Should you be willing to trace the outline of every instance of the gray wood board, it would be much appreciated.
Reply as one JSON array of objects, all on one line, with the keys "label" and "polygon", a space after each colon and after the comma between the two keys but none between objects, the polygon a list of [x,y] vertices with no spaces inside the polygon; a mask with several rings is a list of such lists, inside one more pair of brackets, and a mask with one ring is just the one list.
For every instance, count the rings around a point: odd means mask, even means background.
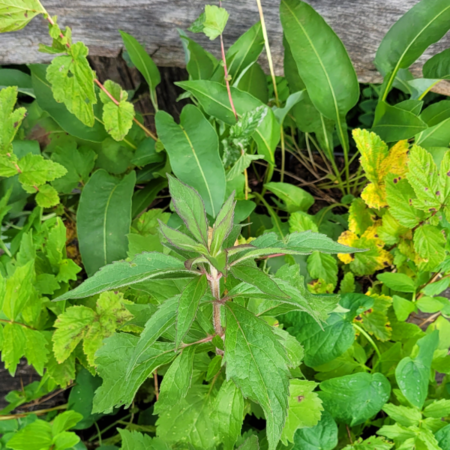
[{"label": "gray wood board", "polygon": [[[123,46],[118,30],[121,29],[132,34],[143,43],[158,65],[183,67],[185,63],[183,50],[176,28],[186,29],[199,14],[206,2],[191,0],[88,0],[42,0],[50,15],[58,15],[60,24],[72,27],[75,40],[81,40],[89,46],[91,55],[113,57],[119,54]],[[365,82],[380,82],[380,77],[373,64],[376,49],[387,31],[403,14],[416,4],[419,0],[307,0],[333,28],[343,41],[353,61],[360,81]],[[40,62],[48,62],[53,57],[38,52],[38,44],[42,42],[49,43],[46,24],[44,18],[36,18],[22,31],[0,35],[0,64],[18,64]],[[255,0],[232,0],[224,3],[231,16],[225,34],[225,42],[228,46],[260,18]],[[282,33],[279,18],[279,1],[262,0],[275,66],[278,74],[282,74]],[[429,56],[450,47],[450,33],[441,42],[431,47],[412,70],[420,77],[421,65]],[[205,36],[193,35],[210,51],[219,57],[219,41],[208,41]]]}]

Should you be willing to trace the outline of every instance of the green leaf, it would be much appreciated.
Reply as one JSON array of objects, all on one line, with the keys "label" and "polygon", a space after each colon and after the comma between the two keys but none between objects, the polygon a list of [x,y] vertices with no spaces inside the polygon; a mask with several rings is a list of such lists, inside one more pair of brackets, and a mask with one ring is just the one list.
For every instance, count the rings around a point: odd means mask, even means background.
[{"label": "green leaf", "polygon": [[418,117],[412,112],[390,105],[385,102],[379,104],[377,111],[380,117],[376,122],[372,130],[375,133],[385,142],[396,142],[401,140],[408,139],[425,130],[427,126],[420,117]]},{"label": "green leaf", "polygon": [[94,88],[94,74],[88,63],[87,57],[89,52],[87,47],[81,42],[77,42],[70,47],[68,56],[59,56],[53,59],[47,70],[47,79],[52,85],[53,95],[56,101],[60,103],[64,103],[69,111],[75,115],[80,121],[89,126],[93,126],[95,121],[93,106],[97,103],[97,99]]},{"label": "green leaf", "polygon": [[234,199],[234,192],[227,200],[224,204],[218,215],[214,224],[213,229],[212,238],[210,246],[210,253],[214,256],[220,253],[223,244],[226,239],[231,232],[233,228],[234,222],[234,213],[236,202]]},{"label": "green leaf", "polygon": [[34,260],[30,260],[25,265],[17,267],[12,276],[8,277],[6,281],[6,287],[4,292],[3,305],[3,312],[10,320],[14,321],[21,312],[35,292],[33,285],[35,276],[34,265]]},{"label": "green leaf", "polygon": [[364,440],[360,438],[355,442],[351,445],[344,447],[345,450],[370,450],[375,447],[377,450],[389,450],[395,445],[385,440],[381,437],[372,436]]},{"label": "green leaf", "polygon": [[137,255],[131,262],[123,261],[108,265],[104,267],[98,272],[75,289],[62,295],[54,300],[58,301],[75,298],[84,298],[109,290],[116,289],[145,281],[169,273],[184,271],[184,263],[178,259],[168,255],[152,252]]},{"label": "green leaf", "polygon": [[264,47],[264,41],[261,22],[257,22],[236,40],[231,47],[227,50],[226,55],[228,74],[232,77],[232,81],[237,80],[242,73],[250,66],[253,67]]},{"label": "green leaf", "polygon": [[414,234],[414,247],[417,253],[420,257],[422,259],[419,264],[419,268],[422,270],[434,271],[442,261],[444,261],[446,252],[444,247],[446,242],[446,238],[439,229],[431,225],[424,225],[416,230]]},{"label": "green leaf", "polygon": [[17,86],[18,92],[25,94],[31,97],[35,98],[34,92],[32,86],[31,79],[30,75],[26,73],[16,69],[8,69],[2,68],[0,71],[0,87],[2,90],[8,87],[13,86]]},{"label": "green leaf", "polygon": [[259,269],[255,267],[243,265],[233,265],[230,270],[234,277],[251,285],[255,286],[264,293],[274,297],[288,298],[288,296],[284,293],[273,279],[268,275]]},{"label": "green leaf", "polygon": [[140,368],[140,361],[148,350],[150,350],[160,336],[171,327],[175,324],[176,318],[176,313],[179,302],[179,296],[175,296],[161,304],[158,309],[147,322],[143,331],[141,334],[128,368],[128,375],[139,372]]},{"label": "green leaf", "polygon": [[390,208],[390,212],[395,219],[397,219],[400,224],[408,228],[413,228],[425,219],[425,213],[419,210],[413,206],[413,203],[417,198],[413,188],[405,178],[400,179],[394,175],[391,174],[386,177],[386,186],[387,202]]},{"label": "green leaf", "polygon": [[447,425],[439,430],[435,435],[436,438],[438,442],[439,446],[442,450],[449,450],[450,448],[450,425]]},{"label": "green leaf", "polygon": [[103,125],[101,123],[101,112],[98,104],[94,106],[94,114],[97,119],[92,127],[85,125],[72,114],[68,110],[64,104],[59,103],[55,100],[52,92],[52,88],[46,78],[46,71],[48,66],[43,64],[29,64],[32,76],[32,83],[33,87],[39,107],[50,115],[61,128],[72,136],[85,140],[100,143],[109,137]]},{"label": "green leaf", "polygon": [[408,357],[402,359],[398,365],[395,372],[397,382],[403,394],[410,403],[421,409],[428,394],[428,385],[430,376],[431,364],[433,357],[434,350],[437,348],[439,340],[439,332],[435,331],[416,342],[419,347],[419,352],[414,358]]},{"label": "green leaf", "polygon": [[367,373],[357,373],[355,374],[346,376],[325,381],[320,384],[321,391],[319,395],[323,402],[324,408],[339,422],[352,426],[361,424],[379,412],[389,398],[391,389],[390,384],[386,377],[380,373],[369,374]]},{"label": "green leaf", "polygon": [[295,450],[332,450],[338,445],[338,428],[332,416],[326,411],[324,411],[318,424],[312,427],[298,430],[294,437],[295,447],[294,445]]},{"label": "green leaf", "polygon": [[60,197],[59,199],[58,193],[55,188],[47,184],[39,187],[38,192],[36,196],[36,202],[38,206],[45,208],[49,208],[55,206],[60,202]]},{"label": "green leaf", "polygon": [[395,291],[403,292],[408,293],[413,293],[416,291],[416,287],[414,281],[408,276],[404,274],[398,273],[383,273],[377,275],[377,279],[383,283],[389,288]]},{"label": "green leaf", "polygon": [[[210,81],[187,81],[175,83],[180,87],[188,91],[196,97],[204,109],[206,113],[230,125],[236,124],[236,120],[232,109],[230,105],[226,86],[216,82]],[[265,117],[252,136],[258,146],[258,154],[263,155],[270,164],[274,163],[274,153],[280,139],[280,127],[271,109],[269,109]],[[262,102],[251,95],[238,89],[231,87],[231,92],[235,108],[239,118],[245,113],[253,111],[257,108],[263,106]]]},{"label": "green leaf", "polygon": [[75,411],[66,411],[59,415],[54,419],[52,427],[52,431],[55,436],[74,427],[81,420],[83,416]]},{"label": "green leaf", "polygon": [[332,313],[325,323],[318,324],[316,320],[308,314],[303,312],[297,313],[290,313],[287,320],[290,326],[287,329],[289,333],[296,337],[303,346],[305,351],[305,364],[310,367],[315,367],[329,362],[343,354],[351,347],[355,339],[355,333],[353,327],[350,322],[344,319],[341,315]]},{"label": "green leaf", "polygon": [[[168,241],[171,245],[182,250],[190,252],[195,252],[203,254],[207,254],[207,248],[202,244],[197,242],[191,238],[187,235],[169,227],[161,221],[159,221],[159,230],[161,234],[161,237]],[[160,240],[163,244],[165,243],[163,239]]]},{"label": "green leaf", "polygon": [[[440,40],[447,32],[450,26],[450,5],[444,0],[433,1],[427,0],[422,0],[412,8],[396,22],[383,39],[378,49],[375,60],[375,64],[378,70],[387,77],[385,84],[384,100],[389,92],[400,69],[405,69],[411,66],[423,53],[430,45]],[[414,26],[410,26],[413,22]]]},{"label": "green leaf", "polygon": [[160,416],[156,424],[158,432],[158,436],[168,443],[190,444],[194,448],[199,448],[207,450],[214,450],[219,443],[219,437],[215,430],[214,422],[211,419],[213,411],[214,398],[212,397],[210,387],[205,385],[195,385],[191,389],[187,396],[176,405],[160,414]]},{"label": "green leaf", "polygon": [[382,408],[385,413],[396,422],[403,426],[409,427],[412,426],[417,426],[422,419],[422,414],[417,409],[403,406],[401,405],[396,405],[389,403]]},{"label": "green leaf", "polygon": [[97,156],[95,152],[88,147],[83,146],[77,149],[57,147],[51,156],[52,160],[66,168],[67,172],[64,176],[54,180],[52,184],[57,190],[58,192],[70,194],[72,190],[78,187],[79,183],[86,184],[89,178],[89,175],[93,169]]},{"label": "green leaf", "polygon": [[338,267],[336,258],[330,255],[321,253],[316,251],[309,256],[307,260],[307,265],[308,271],[312,279],[322,279],[327,283],[332,284],[334,288],[337,284]]},{"label": "green leaf", "polygon": [[185,35],[183,31],[178,29],[185,52],[186,60],[186,68],[191,79],[196,80],[206,80],[210,79],[218,65],[217,59],[196,42]]},{"label": "green leaf", "polygon": [[278,108],[274,109],[274,113],[278,120],[282,126],[286,117],[293,107],[303,100],[303,98],[306,94],[306,90],[302,91],[296,92],[292,94],[287,98],[285,106]]},{"label": "green leaf", "polygon": [[298,211],[302,211],[306,212],[315,202],[313,196],[304,190],[294,185],[286,183],[276,182],[265,183],[264,187],[278,196],[283,201],[286,206],[286,210],[290,213]]},{"label": "green leaf", "polygon": [[237,440],[240,436],[244,415],[244,399],[241,392],[234,382],[230,380],[223,383],[216,397],[214,405],[213,419],[216,424],[221,443],[223,444],[225,450],[232,450]]},{"label": "green leaf", "polygon": [[299,73],[305,85],[314,106],[326,117],[336,122],[339,138],[345,147],[347,140],[345,129],[345,117],[348,112],[357,102],[359,98],[359,87],[355,71],[344,45],[322,17],[308,4],[299,0],[282,0],[280,7],[280,17],[286,39],[289,45]]},{"label": "green leaf", "polygon": [[40,420],[36,420],[18,431],[7,443],[8,447],[14,450],[39,450],[51,448],[53,441],[52,428],[50,423]]},{"label": "green leaf", "polygon": [[127,378],[127,369],[137,344],[139,338],[130,334],[122,333],[117,333],[105,340],[105,344],[97,352],[96,359],[97,371],[103,380],[103,384],[96,392],[94,400],[93,413],[103,412],[107,413],[112,411],[115,406],[129,406],[132,402],[137,391],[140,386],[155,369],[162,365],[170,363],[175,356],[173,344],[163,343],[155,343],[153,347],[144,352],[137,368]]},{"label": "green leaf", "polygon": [[409,300],[404,299],[394,294],[393,299],[393,306],[396,316],[399,321],[406,321],[410,314],[416,310],[416,305]]},{"label": "green leaf", "polygon": [[19,180],[22,184],[31,187],[43,185],[48,181],[52,181],[57,178],[61,177],[67,173],[67,170],[61,165],[50,160],[46,160],[40,155],[36,155],[29,153],[19,160],[18,165],[20,169]]},{"label": "green leaf", "polygon": [[428,212],[440,208],[441,203],[439,191],[439,176],[437,168],[430,153],[416,145],[411,149],[409,161],[407,177],[417,196],[417,199],[413,201],[413,205],[417,208]]},{"label": "green leaf", "polygon": [[227,378],[233,380],[240,389],[244,397],[248,398],[260,404],[264,411],[267,423],[267,433],[270,450],[274,450],[280,438],[285,421],[288,404],[288,394],[289,390],[287,360],[286,352],[267,323],[253,315],[252,313],[235,303],[227,302],[225,306],[226,310],[227,330],[225,338],[225,357]]},{"label": "green leaf", "polygon": [[12,142],[26,114],[26,109],[22,108],[14,109],[17,99],[17,87],[9,87],[0,90],[0,155],[7,155],[7,153],[12,153]]},{"label": "green leaf", "polygon": [[135,171],[131,172],[121,180],[108,174],[105,170],[101,169],[94,173],[84,188],[81,196],[77,214],[77,227],[80,251],[86,271],[90,277],[100,268],[112,262],[126,257],[128,245],[127,235],[130,229],[131,221],[131,200],[135,182]]},{"label": "green leaf", "polygon": [[205,5],[205,11],[196,21],[189,31],[194,32],[202,32],[208,37],[212,40],[216,39],[218,36],[222,34],[225,28],[229,15],[227,11],[224,8],[213,5]]},{"label": "green leaf", "polygon": [[191,281],[186,287],[179,298],[178,304],[176,324],[177,333],[176,336],[175,344],[177,348],[179,347],[190,328],[196,316],[198,307],[201,299],[204,295],[208,286],[206,275],[203,275]]},{"label": "green leaf", "polygon": [[423,74],[425,78],[444,79],[450,79],[450,49],[447,49],[435,55],[426,62],[423,68]]},{"label": "green leaf", "polygon": [[442,399],[440,400],[435,400],[424,409],[423,413],[425,417],[428,417],[440,419],[449,415],[450,413],[450,400],[446,399]]},{"label": "green leaf", "polygon": [[198,191],[204,201],[207,213],[215,217],[224,201],[226,185],[224,169],[220,159],[218,138],[215,130],[198,108],[192,105],[184,107],[180,117],[180,125],[176,124],[170,115],[161,111],[156,114],[156,125],[159,136],[169,155],[173,171],[178,178]]},{"label": "green leaf", "polygon": [[103,121],[107,132],[117,141],[122,141],[131,129],[135,112],[133,104],[127,101],[128,93],[120,88],[121,86],[107,79],[104,86],[117,101],[119,104],[115,104],[103,91],[100,91],[100,100],[104,103],[103,112]]},{"label": "green leaf", "polygon": [[159,398],[155,406],[155,413],[159,414],[166,409],[176,405],[184,398],[186,397],[191,385],[193,373],[193,368],[195,353],[195,346],[184,348],[182,351],[173,362],[164,377],[160,387],[160,393]]},{"label": "green leaf", "polygon": [[[156,437],[152,438],[145,434],[140,433],[136,431],[129,431],[125,429],[118,429],[122,442],[121,450],[145,450],[149,449],[162,450],[172,450],[167,443],[163,442],[160,438]],[[112,450],[117,448],[114,446],[109,447],[104,445],[99,447],[100,450]]]},{"label": "green leaf", "polygon": [[23,28],[36,16],[40,14],[46,14],[46,11],[39,1],[40,0],[0,0],[0,33],[13,31],[17,31]]},{"label": "green leaf", "polygon": [[290,381],[290,392],[288,414],[281,438],[284,445],[286,445],[290,442],[295,442],[294,437],[296,430],[303,428],[308,428],[316,426],[320,420],[323,409],[321,401],[317,394],[313,392],[318,384],[314,382],[294,379]]},{"label": "green leaf", "polygon": [[122,31],[120,31],[124,43],[129,56],[133,64],[139,71],[142,74],[148,85],[150,90],[150,96],[155,109],[158,110],[158,107],[156,95],[156,88],[160,83],[161,79],[159,71],[156,65],[141,44],[132,36]]}]

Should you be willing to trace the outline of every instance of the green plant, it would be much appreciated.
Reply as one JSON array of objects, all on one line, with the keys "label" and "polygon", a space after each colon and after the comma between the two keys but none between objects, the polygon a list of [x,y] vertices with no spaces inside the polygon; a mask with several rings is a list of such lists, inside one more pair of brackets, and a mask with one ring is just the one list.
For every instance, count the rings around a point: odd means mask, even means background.
[{"label": "green plant", "polygon": [[[229,13],[221,6],[208,5],[189,30],[217,40],[221,61],[180,30],[190,79],[178,83],[191,103],[183,108],[179,123],[158,105],[159,70],[141,45],[129,34],[121,32],[128,62],[141,72],[155,115],[157,136],[149,130],[135,106],[136,95],[108,79],[102,84],[88,64],[88,47],[72,38],[37,0],[0,0],[0,32],[17,31],[40,13],[48,20],[52,46],[42,45],[40,50],[57,55],[50,65],[30,65],[27,70],[0,69],[0,179],[2,232],[0,239],[0,344],[2,360],[12,375],[23,356],[43,378],[7,394],[8,406],[0,411],[0,448],[61,450],[95,448],[293,449],[298,450],[380,448],[450,450],[449,305],[442,293],[450,284],[448,257],[449,164],[448,101],[437,101],[428,92],[441,79],[448,79],[448,50],[431,58],[424,67],[424,79],[413,79],[407,68],[449,29],[448,1],[422,0],[392,27],[378,50],[376,65],[386,79],[382,86],[366,86],[359,104],[360,85],[342,42],[311,6],[301,0],[282,0],[280,14],[285,36],[285,77],[275,77],[261,3],[257,0],[260,19],[226,51],[223,36]],[[65,404],[47,408],[44,403],[66,388],[69,393]],[[302,165],[301,177],[284,169],[290,155]],[[257,59],[265,48],[271,74],[266,77]],[[348,133],[358,112],[358,121],[376,132],[353,129],[354,143]],[[430,314],[418,326],[406,320],[420,313]],[[351,166],[359,155],[361,168]]]}]

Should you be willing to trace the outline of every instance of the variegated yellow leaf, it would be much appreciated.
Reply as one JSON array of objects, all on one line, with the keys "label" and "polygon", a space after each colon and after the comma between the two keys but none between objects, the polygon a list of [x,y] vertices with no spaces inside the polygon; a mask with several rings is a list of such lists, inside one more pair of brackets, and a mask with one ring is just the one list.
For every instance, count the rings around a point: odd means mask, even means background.
[{"label": "variegated yellow leaf", "polygon": [[[354,233],[351,231],[344,231],[338,239],[338,243],[352,247],[354,243],[358,242],[358,236]],[[345,264],[349,264],[350,262],[354,260],[354,256],[350,254],[337,254],[338,258]]]},{"label": "variegated yellow leaf", "polygon": [[385,177],[389,174],[393,174],[400,177],[404,176],[408,170],[407,163],[408,165],[408,156],[409,146],[407,140],[402,140],[404,141],[400,141],[396,144],[390,149],[389,154],[382,162],[379,174],[379,182],[384,181]]},{"label": "variegated yellow leaf", "polygon": [[372,208],[379,209],[383,207],[387,206],[385,186],[381,186],[375,183],[371,183],[366,186],[361,195],[361,196],[368,206]]}]

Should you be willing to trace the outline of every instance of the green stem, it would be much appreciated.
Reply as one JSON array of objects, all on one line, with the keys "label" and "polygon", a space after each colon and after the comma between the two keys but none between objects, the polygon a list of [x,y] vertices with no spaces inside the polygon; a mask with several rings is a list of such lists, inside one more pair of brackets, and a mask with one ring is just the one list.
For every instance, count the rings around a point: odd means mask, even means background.
[{"label": "green stem", "polygon": [[62,405],[51,408],[40,410],[27,412],[16,414],[10,415],[0,416],[0,421],[12,420],[13,419],[22,418],[32,414],[37,415],[42,415],[47,413],[50,412],[67,409],[68,405],[69,404],[66,404]]},{"label": "green stem", "polygon": [[366,331],[364,330],[358,325],[354,323],[353,322],[353,327],[358,330],[361,333],[361,335],[362,333],[372,346],[377,354],[380,360],[381,360],[381,353],[378,348],[374,341]]}]

